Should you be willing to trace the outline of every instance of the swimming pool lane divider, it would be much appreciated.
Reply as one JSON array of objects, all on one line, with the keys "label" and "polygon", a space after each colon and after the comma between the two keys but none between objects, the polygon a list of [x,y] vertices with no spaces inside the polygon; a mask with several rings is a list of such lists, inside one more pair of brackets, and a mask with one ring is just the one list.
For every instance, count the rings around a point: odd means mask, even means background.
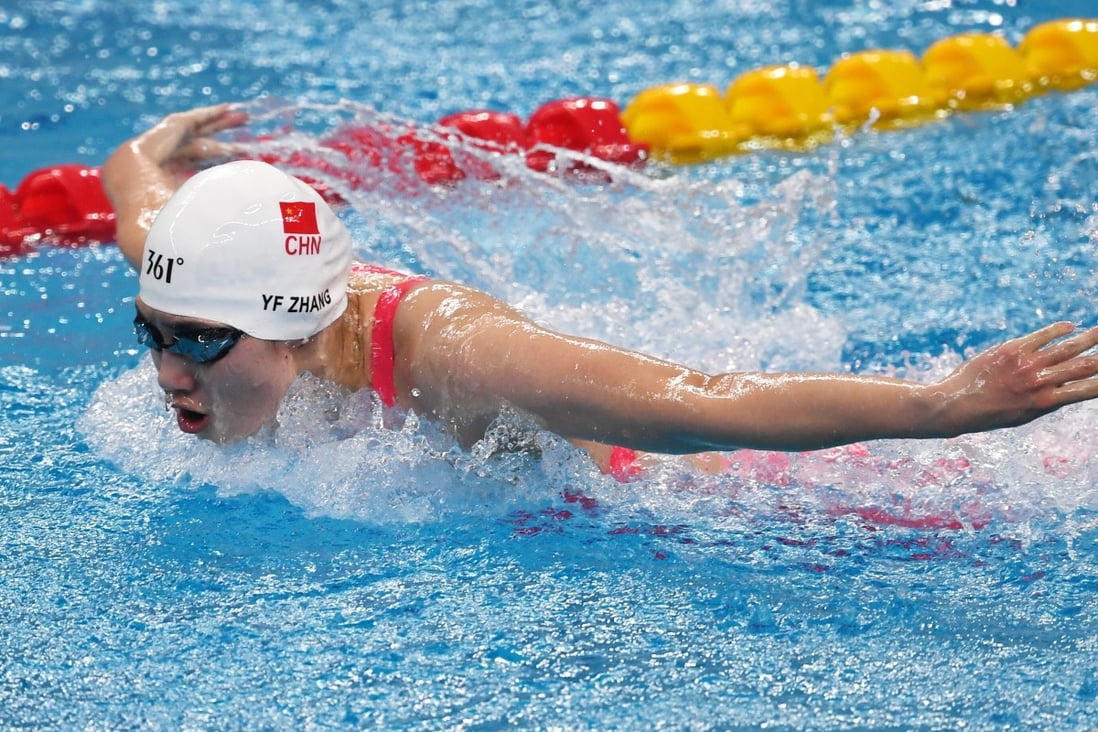
[{"label": "swimming pool lane divider", "polygon": [[972,32],[942,39],[930,46],[920,59],[906,50],[872,50],[842,56],[821,79],[814,68],[793,63],[750,71],[736,78],[722,95],[714,85],[690,83],[668,84],[641,91],[626,107],[622,119],[631,139],[649,145],[654,155],[676,162],[695,162],[759,149],[810,147],[834,139],[836,129],[850,131],[869,124],[879,130],[925,123],[957,112],[1007,108],[1037,94],[1052,90],[1072,91],[1098,80],[1098,20],[1058,20],[1034,27],[1015,48],[999,35]]},{"label": "swimming pool lane divider", "polygon": [[[1034,26],[1015,48],[995,34],[967,33],[942,39],[929,47],[920,59],[905,50],[870,50],[842,56],[821,79],[815,68],[794,63],[748,71],[730,83],[723,95],[715,85],[689,82],[665,84],[642,90],[621,110],[613,100],[587,97],[548,101],[525,122],[516,114],[484,110],[464,111],[442,118],[432,130],[395,135],[378,127],[348,127],[321,141],[321,147],[343,153],[355,165],[387,166],[413,183],[451,184],[470,176],[481,179],[499,176],[483,158],[455,160],[455,149],[445,143],[451,129],[465,142],[492,151],[524,155],[527,166],[537,171],[604,177],[605,172],[576,160],[561,161],[555,149],[573,150],[607,162],[638,167],[650,159],[683,165],[764,149],[803,149],[830,142],[837,133],[869,126],[883,130],[926,123],[959,112],[1009,108],[1039,93],[1076,90],[1098,80],[1098,20],[1063,19]],[[74,245],[115,240],[115,215],[101,185],[99,168],[67,163],[33,171],[12,191],[0,184],[0,256],[18,256],[39,243]],[[335,177],[353,188],[370,184],[353,172],[355,166],[338,167],[322,156],[301,151],[285,156],[266,154],[263,159]],[[311,181],[330,199],[339,197],[317,181]],[[405,170],[409,151],[413,170]]]}]

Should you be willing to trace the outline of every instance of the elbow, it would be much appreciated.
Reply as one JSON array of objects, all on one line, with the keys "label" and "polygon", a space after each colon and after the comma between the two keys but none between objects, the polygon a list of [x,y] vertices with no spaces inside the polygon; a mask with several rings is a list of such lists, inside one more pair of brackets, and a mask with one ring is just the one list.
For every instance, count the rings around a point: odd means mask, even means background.
[{"label": "elbow", "polygon": [[108,199],[116,209],[121,204],[127,188],[135,178],[138,166],[138,156],[131,141],[120,146],[107,158],[101,168],[101,181]]}]

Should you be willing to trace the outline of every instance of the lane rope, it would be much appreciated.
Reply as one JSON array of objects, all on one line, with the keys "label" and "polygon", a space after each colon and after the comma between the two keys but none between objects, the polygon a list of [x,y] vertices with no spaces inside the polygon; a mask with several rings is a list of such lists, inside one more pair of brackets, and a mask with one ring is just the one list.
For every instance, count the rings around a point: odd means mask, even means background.
[{"label": "lane rope", "polygon": [[[411,169],[393,170],[412,184],[451,185],[467,177],[486,179],[500,176],[487,161],[456,156],[447,136],[490,150],[525,156],[526,165],[533,170],[595,179],[607,177],[604,170],[558,154],[563,149],[620,165],[639,167],[652,160],[685,165],[763,149],[805,149],[834,140],[837,131],[866,127],[883,130],[931,122],[959,112],[1009,108],[1043,92],[1077,90],[1098,80],[1098,20],[1060,19],[1033,27],[1015,48],[995,34],[966,33],[939,40],[919,58],[906,50],[869,50],[842,56],[821,77],[814,68],[793,63],[751,70],[734,79],[722,94],[715,85],[690,82],[662,84],[641,91],[621,110],[615,101],[593,96],[547,101],[525,121],[513,113],[485,110],[462,111],[442,118],[434,127],[393,137],[383,129],[364,127],[343,129],[321,143],[321,147],[343,153],[350,161],[392,167],[411,159]],[[72,245],[114,241],[116,219],[94,166],[63,164],[32,171],[13,191],[0,184],[0,256],[19,256],[40,243]],[[334,176],[353,187],[367,184],[325,158],[303,151],[284,156],[265,154],[262,159]],[[336,200],[334,191],[320,191]]]}]

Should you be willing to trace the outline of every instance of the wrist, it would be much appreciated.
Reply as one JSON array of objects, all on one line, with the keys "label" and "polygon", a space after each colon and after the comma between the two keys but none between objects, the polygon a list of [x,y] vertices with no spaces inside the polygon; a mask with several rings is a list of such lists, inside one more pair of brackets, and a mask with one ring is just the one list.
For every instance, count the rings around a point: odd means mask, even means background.
[{"label": "wrist", "polygon": [[944,382],[940,382],[916,387],[916,415],[915,425],[917,434],[912,435],[921,438],[952,438],[966,431],[961,425],[962,396],[951,391]]}]

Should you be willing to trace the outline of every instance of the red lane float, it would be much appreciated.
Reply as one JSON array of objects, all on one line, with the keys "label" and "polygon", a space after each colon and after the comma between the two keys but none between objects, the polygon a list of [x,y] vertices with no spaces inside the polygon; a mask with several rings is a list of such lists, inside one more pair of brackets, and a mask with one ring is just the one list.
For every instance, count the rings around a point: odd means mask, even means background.
[{"label": "red lane float", "polygon": [[[582,152],[599,159],[625,166],[643,165],[648,151],[647,145],[633,141],[626,131],[618,106],[609,99],[573,98],[553,102],[543,105],[534,112],[527,124],[526,131],[531,150],[527,154],[526,161],[529,168],[544,172],[550,170],[559,157],[551,149],[538,149],[538,144]],[[583,174],[596,169],[578,162],[568,162],[564,171]]]},{"label": "red lane float", "polygon": [[[466,144],[506,154],[523,154],[528,168],[590,180],[607,180],[607,171],[558,152],[562,148],[620,165],[640,166],[651,156],[672,162],[695,162],[766,147],[809,147],[829,138],[834,128],[860,125],[877,116],[876,127],[903,126],[947,115],[955,110],[985,108],[1017,103],[1044,90],[1074,90],[1098,80],[1098,19],[1065,19],[1034,26],[1015,48],[997,35],[968,33],[940,40],[918,59],[909,51],[871,50],[840,57],[821,81],[816,70],[795,64],[748,71],[730,84],[724,96],[714,85],[689,83],[668,84],[643,90],[621,112],[612,100],[582,97],[552,101],[537,109],[525,125],[514,114],[477,110],[445,116],[435,129],[406,132],[365,127],[341,130],[315,150],[260,156],[267,161],[292,167],[308,180],[311,169],[359,190],[376,184],[369,179],[369,167],[393,173],[398,191],[414,195],[418,185],[453,185],[465,178],[492,179],[501,176],[489,160],[466,153],[446,132],[451,129]],[[18,254],[39,240],[73,244],[114,239],[114,216],[99,183],[97,169],[64,164],[34,172],[13,192],[0,185],[0,256]],[[330,201],[340,198],[317,177],[311,181]],[[341,152],[352,165],[332,160],[327,151]]]},{"label": "red lane float", "polygon": [[527,167],[538,172],[561,173],[583,179],[607,179],[605,172],[572,156],[560,156],[559,150],[568,150],[622,166],[640,166],[646,160],[648,147],[629,138],[616,103],[608,99],[579,97],[552,101],[540,106],[525,124],[517,115],[486,110],[463,111],[443,117],[433,130],[416,130],[399,134],[384,126],[347,127],[320,142],[320,147],[341,152],[351,164],[347,170],[314,153],[294,153],[284,159],[274,154],[262,158],[269,162],[287,164],[299,169],[315,169],[344,182],[353,189],[370,189],[369,170],[384,170],[395,175],[398,187],[412,194],[419,181],[432,185],[454,185],[468,176],[480,180],[497,180],[501,174],[487,158],[466,153],[458,143],[464,142],[476,149],[505,155],[522,153]]},{"label": "red lane float", "polygon": [[[539,172],[557,172],[583,179],[607,179],[606,173],[582,161],[558,155],[562,148],[620,165],[633,166],[644,164],[648,146],[631,141],[624,127],[618,106],[609,99],[579,97],[548,102],[536,110],[527,123],[511,113],[477,110],[461,112],[442,118],[434,130],[397,131],[389,128],[364,126],[344,128],[320,142],[320,150],[296,151],[289,154],[267,153],[258,158],[292,168],[331,202],[340,202],[340,195],[322,180],[336,180],[353,190],[369,189],[378,184],[368,175],[372,169],[387,172],[399,191],[413,195],[419,185],[453,185],[468,177],[487,181],[501,176],[488,160],[463,152],[459,140],[479,149],[511,155],[522,154],[528,167]],[[99,169],[81,165],[58,165],[31,172],[14,192],[0,185],[0,256],[22,255],[36,242],[53,242],[66,245],[114,241],[116,218],[102,187]],[[344,160],[333,159],[329,152],[339,152]]]},{"label": "red lane float", "polygon": [[44,168],[29,174],[13,193],[0,185],[0,254],[21,254],[35,241],[48,241],[63,245],[76,245],[113,240],[115,233],[115,214],[102,187],[99,169],[83,165],[69,164]]}]

